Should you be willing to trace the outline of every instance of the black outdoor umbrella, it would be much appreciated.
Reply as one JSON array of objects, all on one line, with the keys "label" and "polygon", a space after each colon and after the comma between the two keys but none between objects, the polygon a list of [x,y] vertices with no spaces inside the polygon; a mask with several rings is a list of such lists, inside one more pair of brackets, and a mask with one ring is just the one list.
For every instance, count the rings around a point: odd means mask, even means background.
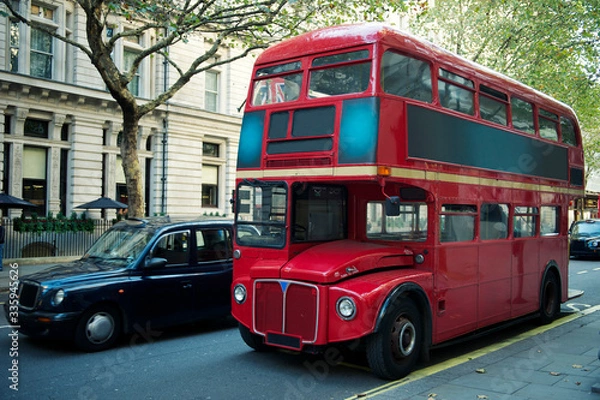
[{"label": "black outdoor umbrella", "polygon": [[18,198],[2,192],[0,192],[0,209],[17,209],[34,208],[38,206],[34,204],[20,198]]},{"label": "black outdoor umbrella", "polygon": [[116,201],[110,198],[106,197],[101,197],[95,200],[75,207],[75,208],[80,209],[123,209],[128,208],[128,205],[124,203]]}]

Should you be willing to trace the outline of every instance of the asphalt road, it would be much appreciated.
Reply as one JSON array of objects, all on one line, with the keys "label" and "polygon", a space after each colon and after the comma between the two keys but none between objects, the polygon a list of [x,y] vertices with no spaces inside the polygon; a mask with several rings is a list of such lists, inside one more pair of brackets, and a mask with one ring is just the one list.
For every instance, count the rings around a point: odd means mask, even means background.
[{"label": "asphalt road", "polygon": [[[7,327],[0,330],[0,398],[37,399],[142,399],[229,399],[233,398],[256,399],[344,399],[385,384],[368,371],[363,358],[342,353],[332,347],[326,358],[278,351],[260,354],[249,349],[240,338],[234,321],[229,318],[162,331],[149,330],[124,339],[116,348],[100,353],[81,353],[67,343],[32,340],[22,335],[15,337]],[[583,309],[600,304],[600,291],[596,290],[600,277],[600,261],[571,261],[570,274],[570,287],[587,291],[585,295],[563,306],[563,310]],[[423,366],[430,366],[485,346],[506,337],[514,336],[538,326],[531,321],[524,321],[494,334],[474,339],[433,351],[431,361]],[[10,388],[14,377],[18,378],[18,392]]]}]

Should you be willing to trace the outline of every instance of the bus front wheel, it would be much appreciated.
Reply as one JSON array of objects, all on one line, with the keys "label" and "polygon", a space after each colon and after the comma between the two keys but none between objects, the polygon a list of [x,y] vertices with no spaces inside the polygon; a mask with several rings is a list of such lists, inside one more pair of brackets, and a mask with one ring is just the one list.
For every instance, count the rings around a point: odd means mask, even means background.
[{"label": "bus front wheel", "polygon": [[557,317],[560,311],[560,292],[559,281],[554,273],[550,272],[546,276],[542,284],[540,308],[540,322],[543,324],[549,324]]},{"label": "bus front wheel", "polygon": [[262,352],[270,350],[270,347],[265,344],[262,336],[254,334],[250,331],[247,327],[240,323],[239,328],[240,335],[245,343],[254,350],[258,352]]},{"label": "bus front wheel", "polygon": [[374,374],[383,379],[399,379],[410,373],[419,357],[423,340],[423,333],[421,317],[417,307],[411,300],[404,298],[396,302],[395,307],[383,317],[379,331],[370,336],[367,341],[366,352],[368,363]]}]

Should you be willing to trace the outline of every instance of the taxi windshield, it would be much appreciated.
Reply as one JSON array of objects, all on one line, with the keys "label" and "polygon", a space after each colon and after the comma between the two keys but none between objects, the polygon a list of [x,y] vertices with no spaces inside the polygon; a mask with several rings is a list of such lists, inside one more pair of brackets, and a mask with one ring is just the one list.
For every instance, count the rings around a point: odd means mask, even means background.
[{"label": "taxi windshield", "polygon": [[82,258],[87,259],[93,258],[95,262],[107,262],[127,265],[138,258],[154,234],[143,228],[127,226],[125,225],[121,227],[115,227],[104,233],[90,248]]}]

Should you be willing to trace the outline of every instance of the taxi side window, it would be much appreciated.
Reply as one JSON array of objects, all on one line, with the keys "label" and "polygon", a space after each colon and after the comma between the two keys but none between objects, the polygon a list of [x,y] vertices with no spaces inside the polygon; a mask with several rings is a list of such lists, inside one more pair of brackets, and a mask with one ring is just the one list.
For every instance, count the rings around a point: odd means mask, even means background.
[{"label": "taxi side window", "polygon": [[197,253],[199,262],[223,260],[232,258],[232,239],[227,229],[205,229],[203,230],[198,230],[196,233]]},{"label": "taxi side window", "polygon": [[189,261],[189,239],[190,231],[183,231],[181,232],[169,233],[159,239],[153,251],[153,256],[167,259],[167,266],[176,266],[187,265]]}]

